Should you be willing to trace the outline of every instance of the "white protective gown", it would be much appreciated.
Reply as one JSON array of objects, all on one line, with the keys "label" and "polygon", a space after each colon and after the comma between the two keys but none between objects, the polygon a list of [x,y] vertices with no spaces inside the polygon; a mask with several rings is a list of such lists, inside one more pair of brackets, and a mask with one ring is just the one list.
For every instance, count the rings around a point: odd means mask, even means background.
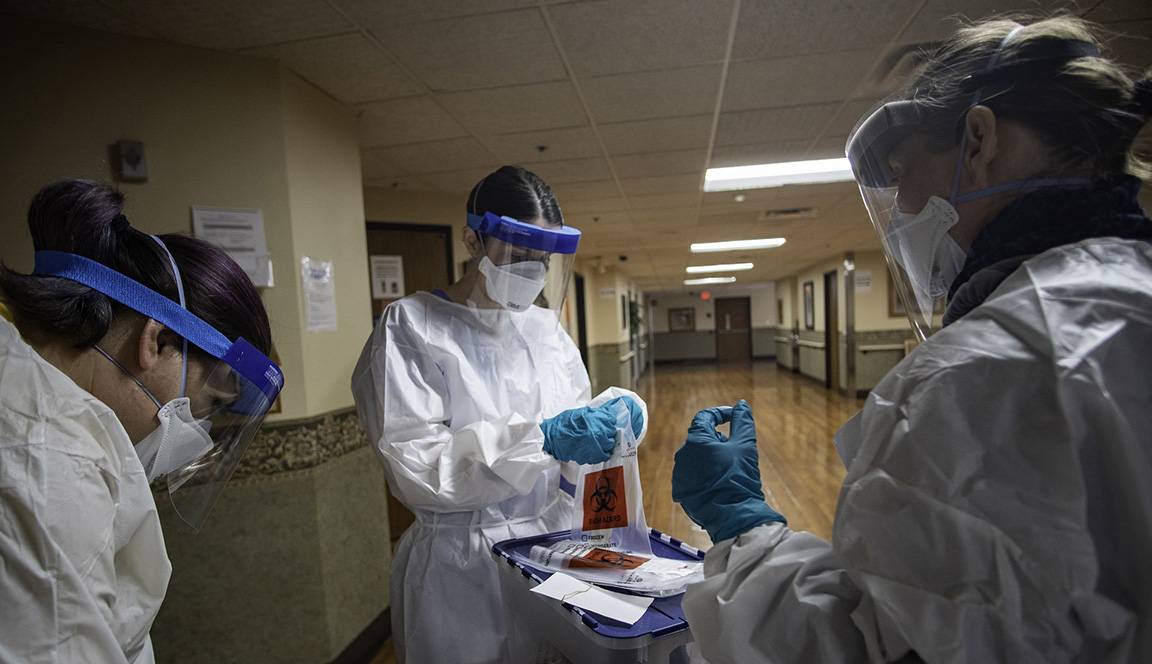
[{"label": "white protective gown", "polygon": [[1024,263],[979,307],[929,339],[888,374],[836,441],[849,466],[839,500],[832,543],[772,523],[716,545],[705,558],[706,581],[689,589],[684,607],[704,655],[713,663],[896,661],[913,652],[927,662],[1095,663],[1152,661],[1152,245],[1134,241],[1097,239],[1051,250]]},{"label": "white protective gown", "polygon": [[[352,384],[360,420],[383,463],[390,491],[416,514],[417,521],[402,537],[392,565],[391,600],[394,640],[400,660],[415,664],[507,662],[508,638],[492,545],[503,540],[569,529],[572,499],[560,490],[561,464],[544,452],[540,421],[561,411],[590,404],[589,379],[578,350],[550,312],[534,307],[523,313],[471,309],[426,293],[418,293],[391,304],[365,347],[355,370]],[[620,395],[639,396],[613,387],[591,403],[595,405]]]},{"label": "white protective gown", "polygon": [[0,598],[0,663],[22,664],[48,662],[122,663],[154,661],[148,632],[164,597],[171,569],[150,487],[128,435],[112,411],[37,354],[9,322],[0,317]]}]

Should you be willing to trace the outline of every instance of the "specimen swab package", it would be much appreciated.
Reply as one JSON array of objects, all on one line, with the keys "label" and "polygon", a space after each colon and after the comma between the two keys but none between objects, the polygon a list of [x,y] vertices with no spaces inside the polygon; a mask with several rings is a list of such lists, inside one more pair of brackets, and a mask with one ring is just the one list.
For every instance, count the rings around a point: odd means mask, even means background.
[{"label": "specimen swab package", "polygon": [[602,463],[581,465],[575,491],[572,530],[572,538],[579,542],[639,554],[650,557],[652,552],[648,528],[644,517],[641,484],[637,457],[638,445],[631,423],[631,414],[627,404],[622,400],[616,403],[617,444],[611,457]]},{"label": "specimen swab package", "polygon": [[551,571],[562,572],[578,579],[599,585],[631,591],[640,594],[662,597],[682,593],[689,584],[703,581],[703,562],[665,558],[619,551],[584,542],[562,540],[546,546],[535,545],[529,550],[528,559],[534,565]]}]

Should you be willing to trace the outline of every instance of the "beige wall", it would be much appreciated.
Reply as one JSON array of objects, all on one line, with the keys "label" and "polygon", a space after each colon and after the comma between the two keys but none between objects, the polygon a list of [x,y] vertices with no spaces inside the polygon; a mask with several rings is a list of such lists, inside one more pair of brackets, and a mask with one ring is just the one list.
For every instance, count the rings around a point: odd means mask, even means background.
[{"label": "beige wall", "polygon": [[[585,293],[588,339],[588,346],[623,343],[629,340],[629,334],[621,309],[620,296],[629,297],[630,293],[635,291],[626,275],[612,267],[607,267],[602,275],[589,264],[581,262],[579,266],[581,272],[585,277]],[[613,291],[610,296],[601,295],[609,290]]]},{"label": "beige wall", "polygon": [[365,215],[368,221],[429,225],[449,226],[453,228],[454,248],[454,274],[460,278],[460,264],[468,259],[468,253],[463,241],[463,231],[465,227],[466,195],[434,192],[396,191],[382,188],[366,187],[363,192]]},{"label": "beige wall", "polygon": [[855,303],[856,307],[856,331],[868,331],[906,329],[910,326],[905,316],[893,317],[889,316],[888,292],[890,285],[891,276],[881,251],[856,253],[855,261],[857,274],[864,272],[870,272],[872,276],[872,286],[870,291],[864,292],[857,290]]},{"label": "beige wall", "polygon": [[753,328],[776,327],[779,323],[777,313],[777,285],[773,283],[759,284],[755,287],[724,287],[720,289],[710,290],[712,297],[709,301],[701,300],[699,294],[675,293],[650,294],[649,300],[655,299],[658,303],[653,309],[653,328],[656,333],[668,332],[668,309],[694,307],[696,311],[696,331],[708,331],[716,329],[716,322],[714,317],[715,300],[721,298],[748,297],[750,301],[750,314]]},{"label": "beige wall", "polygon": [[356,118],[352,111],[292,73],[281,69],[287,173],[289,188],[291,228],[295,260],[290,274],[294,280],[301,280],[300,261],[303,257],[333,261],[339,323],[336,331],[307,332],[303,306],[298,310],[298,334],[287,334],[283,337],[299,341],[302,359],[307,416],[322,413],[353,405],[349,382],[360,348],[372,333],[364,208]]},{"label": "beige wall", "polygon": [[[109,181],[108,146],[121,139],[143,140],[149,167],[149,182],[118,185],[127,197],[127,216],[136,227],[149,232],[191,232],[191,205],[261,208],[277,284],[262,292],[287,381],[280,418],[302,417],[352,403],[346,376],[337,382],[331,373],[347,370],[361,346],[344,338],[367,337],[368,301],[363,265],[363,215],[359,197],[359,169],[353,113],[304,84],[270,61],[7,17],[0,24],[0,142],[5,154],[0,170],[0,258],[14,269],[29,270],[33,253],[24,218],[31,198],[40,187],[61,178],[77,176]],[[302,254],[334,259],[339,296],[339,343],[327,345],[303,338],[298,261]]]}]

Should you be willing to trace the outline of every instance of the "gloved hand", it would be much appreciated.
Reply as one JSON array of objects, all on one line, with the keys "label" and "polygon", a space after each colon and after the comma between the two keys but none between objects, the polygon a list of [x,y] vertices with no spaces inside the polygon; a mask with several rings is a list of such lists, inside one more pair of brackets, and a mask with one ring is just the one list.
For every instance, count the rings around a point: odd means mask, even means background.
[{"label": "gloved hand", "polygon": [[[679,503],[692,520],[707,530],[714,543],[738,536],[757,526],[774,521],[786,524],[786,519],[766,504],[759,472],[755,425],[749,404],[742,399],[732,408],[713,408],[700,411],[692,421],[685,444],[676,452],[672,484],[673,500]],[[731,422],[731,436],[727,438],[715,428],[726,422]]]},{"label": "gloved hand", "polygon": [[632,428],[634,436],[639,437],[643,431],[645,426],[643,409],[633,398],[626,396],[621,396],[610,400],[597,408],[607,410],[615,419],[617,408],[617,404],[624,401],[628,407],[630,412]]},{"label": "gloved hand", "polygon": [[574,461],[581,464],[599,463],[609,459],[616,445],[616,416],[617,404],[624,399],[630,410],[633,432],[638,436],[643,429],[643,411],[635,401],[628,397],[618,397],[596,407],[583,407],[564,411],[540,423],[545,437],[543,450],[561,461]]}]

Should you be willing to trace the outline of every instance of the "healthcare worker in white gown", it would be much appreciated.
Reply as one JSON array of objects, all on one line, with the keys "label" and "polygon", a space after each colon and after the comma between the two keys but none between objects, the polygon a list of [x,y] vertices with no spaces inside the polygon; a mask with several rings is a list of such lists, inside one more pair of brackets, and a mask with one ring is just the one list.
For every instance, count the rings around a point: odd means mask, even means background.
[{"label": "healthcare worker in white gown", "polygon": [[416,523],[404,533],[392,564],[391,607],[394,640],[400,662],[442,663],[508,662],[510,630],[506,624],[492,545],[500,541],[568,529],[571,525],[571,474],[564,478],[561,461],[589,463],[606,460],[615,444],[614,403],[624,397],[632,411],[635,434],[644,436],[647,410],[639,396],[615,387],[591,401],[589,379],[576,347],[558,320],[580,232],[563,225],[559,207],[548,185],[525,169],[505,166],[479,182],[468,197],[465,241],[473,258],[463,279],[442,291],[416,293],[387,307],[354,372],[353,387],[360,419],[384,466],[390,491],[416,514]]},{"label": "healthcare worker in white gown", "polygon": [[[755,428],[749,404],[700,412],[676,458],[673,495],[716,542],[705,561],[705,581],[690,588],[683,604],[702,652],[712,664],[770,662],[1152,662],[1152,235],[1152,224],[1138,203],[1140,165],[1129,159],[1129,148],[1152,112],[1152,89],[1147,78],[1133,81],[1102,53],[1089,25],[1068,17],[1021,24],[999,20],[964,29],[942,46],[906,93],[865,118],[849,139],[848,154],[916,330],[925,341],[883,379],[835,442],[847,466],[831,542],[792,529],[764,501],[757,465]],[[933,327],[933,301],[949,296],[942,331]],[[717,434],[715,425],[731,420],[731,436]]]},{"label": "healthcare worker in white gown", "polygon": [[[123,196],[104,184],[68,179],[44,188],[34,199],[27,218],[36,252],[34,274],[0,269],[0,662],[148,663],[155,660],[148,632],[164,598],[171,570],[149,482],[167,483],[176,511],[193,525],[200,523],[229,470],[214,459],[244,449],[235,424],[258,425],[262,398],[236,398],[246,385],[217,355],[224,349],[243,350],[249,363],[263,354],[236,337],[247,337],[266,351],[270,343],[269,326],[259,295],[242,270],[222,251],[202,241],[179,235],[150,236],[133,228],[122,214]],[[173,486],[176,477],[198,489],[190,501]],[[260,371],[279,371],[269,361]]]}]

